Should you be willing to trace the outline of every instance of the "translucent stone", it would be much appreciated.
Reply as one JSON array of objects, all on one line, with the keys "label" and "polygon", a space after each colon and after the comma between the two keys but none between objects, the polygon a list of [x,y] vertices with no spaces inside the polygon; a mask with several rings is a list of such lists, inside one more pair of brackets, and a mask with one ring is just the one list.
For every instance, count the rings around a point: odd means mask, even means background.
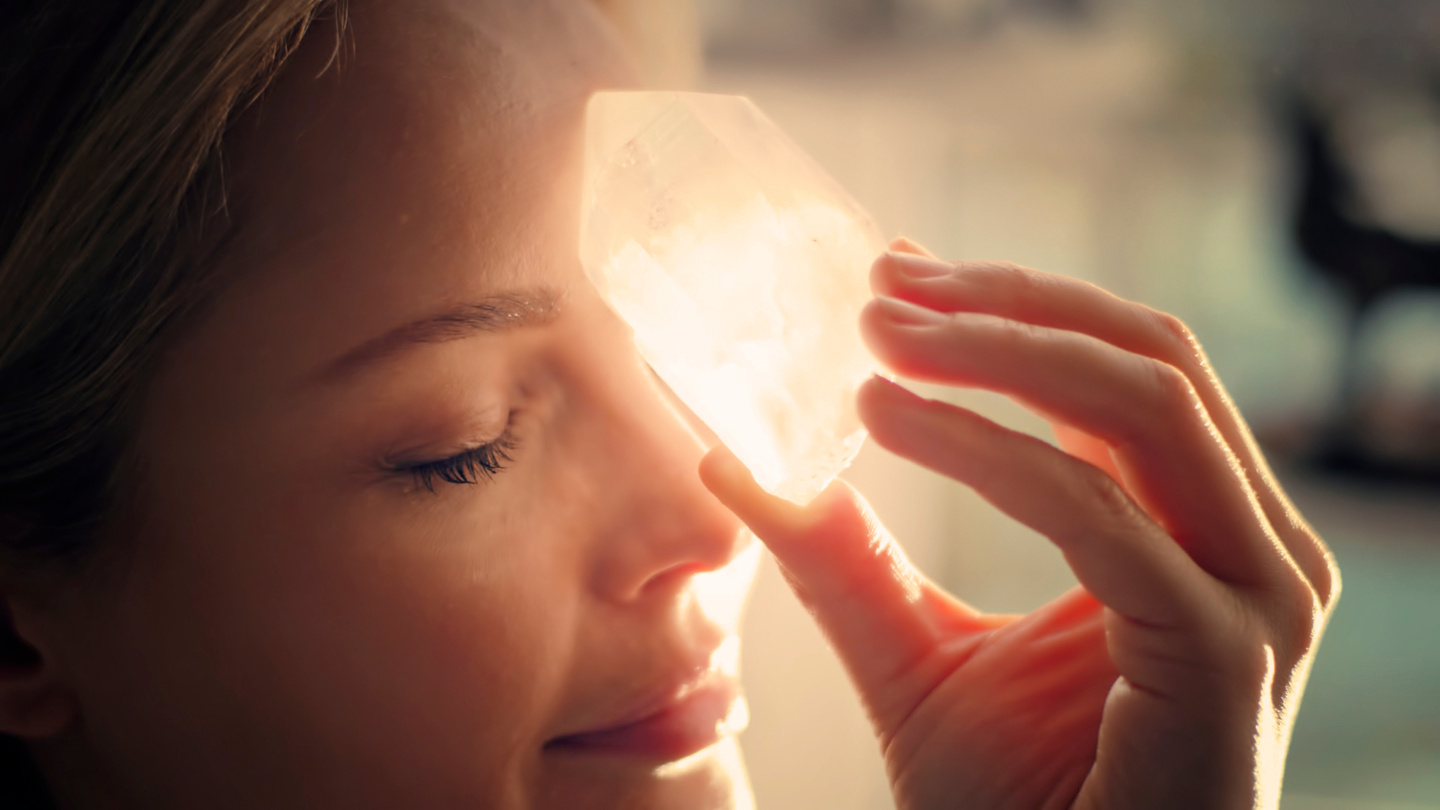
[{"label": "translucent stone", "polygon": [[639,351],[662,380],[743,461],[766,490],[799,504],[811,500],[854,458],[866,436],[854,408],[854,392],[877,368],[857,334],[857,314],[870,297],[867,272],[885,244],[873,222],[848,194],[745,97],[671,92],[601,92],[593,96],[588,109],[586,174],[580,257],[590,277],[612,307],[631,325]]}]

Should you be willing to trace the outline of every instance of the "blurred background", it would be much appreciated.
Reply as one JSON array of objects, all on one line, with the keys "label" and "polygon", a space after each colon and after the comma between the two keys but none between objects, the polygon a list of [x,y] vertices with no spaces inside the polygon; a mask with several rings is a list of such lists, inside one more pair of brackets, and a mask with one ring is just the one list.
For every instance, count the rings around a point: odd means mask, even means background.
[{"label": "blurred background", "polygon": [[[1428,0],[868,0],[654,0],[636,5],[631,27],[651,30],[645,58],[673,83],[749,95],[853,192],[889,233],[905,233],[944,257],[1005,259],[1092,281],[1185,318],[1199,336],[1304,513],[1329,541],[1345,572],[1345,590],[1312,675],[1287,769],[1285,810],[1393,810],[1440,807],[1440,3]],[[760,810],[884,810],[891,805],[876,746],[840,669],[814,627],[768,564],[746,621],[746,684],[755,719],[743,742]],[[960,488],[870,446],[847,473],[927,574],[986,611],[1029,611],[1074,584],[1058,553]],[[945,393],[999,421],[1050,439],[1044,423],[993,395]]]},{"label": "blurred background", "polygon": [[[1440,4],[1430,0],[794,0],[657,0],[631,21],[638,27],[664,26],[668,35],[650,38],[648,60],[705,89],[749,95],[838,178],[890,233],[910,236],[944,257],[1005,259],[1088,280],[1183,317],[1197,333],[1298,504],[1335,549],[1346,585],[1311,678],[1288,765],[1285,810],[1440,808]],[[760,810],[877,810],[892,807],[875,744],[839,667],[772,567],[765,568],[747,620],[746,681],[754,716],[744,749]],[[869,446],[847,474],[928,574],[982,609],[1027,612],[1074,584],[1060,557],[1044,540],[1005,519],[969,492]],[[994,396],[944,394],[1006,424],[1050,438],[1043,422]]]}]

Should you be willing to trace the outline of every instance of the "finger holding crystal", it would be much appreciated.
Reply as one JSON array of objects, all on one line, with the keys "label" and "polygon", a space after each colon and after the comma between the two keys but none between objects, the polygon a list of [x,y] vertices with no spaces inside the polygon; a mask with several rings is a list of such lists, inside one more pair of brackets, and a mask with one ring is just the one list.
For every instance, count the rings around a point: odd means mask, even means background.
[{"label": "finger holding crystal", "polygon": [[1323,601],[1328,602],[1338,576],[1331,552],[1295,509],[1275,479],[1247,426],[1190,331],[1174,316],[1122,298],[1085,281],[1002,262],[949,262],[938,260],[907,240],[897,240],[872,268],[871,285],[877,294],[894,297],[940,311],[985,313],[1040,326],[1086,334],[1129,352],[1156,359],[1185,373],[1220,435],[1236,456],[1268,519]]},{"label": "finger holding crystal", "polygon": [[1082,334],[1047,328],[979,313],[941,313],[894,299],[881,298],[868,307],[862,322],[867,339],[883,361],[902,376],[931,382],[978,387],[1005,393],[1043,414],[1105,440],[1112,448],[1128,489],[1207,570],[1226,581],[1251,585],[1279,581],[1290,561],[1269,528],[1243,479],[1235,475],[1230,450],[1220,441],[1187,380],[1176,369]]}]

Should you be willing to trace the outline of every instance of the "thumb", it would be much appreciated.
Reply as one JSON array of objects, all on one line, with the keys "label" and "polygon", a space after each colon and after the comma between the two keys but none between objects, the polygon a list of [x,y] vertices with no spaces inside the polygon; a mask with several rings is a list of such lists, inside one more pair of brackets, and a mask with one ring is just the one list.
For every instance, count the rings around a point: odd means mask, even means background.
[{"label": "thumb", "polygon": [[723,445],[711,451],[701,462],[700,475],[703,483],[771,549],[795,593],[814,616],[880,724],[907,700],[894,693],[945,638],[952,638],[957,629],[989,627],[977,612],[932,585],[915,569],[860,495],[848,485],[838,480],[804,508],[761,490],[743,464]]}]

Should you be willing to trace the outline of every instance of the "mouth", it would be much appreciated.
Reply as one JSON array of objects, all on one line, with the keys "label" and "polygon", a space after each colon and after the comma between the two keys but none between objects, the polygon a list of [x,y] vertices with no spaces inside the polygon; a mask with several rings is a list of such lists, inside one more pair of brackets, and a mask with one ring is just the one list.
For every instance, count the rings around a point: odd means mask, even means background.
[{"label": "mouth", "polygon": [[713,672],[703,680],[670,690],[658,700],[637,708],[615,722],[602,727],[556,738],[545,744],[547,752],[566,755],[631,757],[662,763],[689,757],[741,732],[748,722],[748,710],[738,683],[731,677]]}]

